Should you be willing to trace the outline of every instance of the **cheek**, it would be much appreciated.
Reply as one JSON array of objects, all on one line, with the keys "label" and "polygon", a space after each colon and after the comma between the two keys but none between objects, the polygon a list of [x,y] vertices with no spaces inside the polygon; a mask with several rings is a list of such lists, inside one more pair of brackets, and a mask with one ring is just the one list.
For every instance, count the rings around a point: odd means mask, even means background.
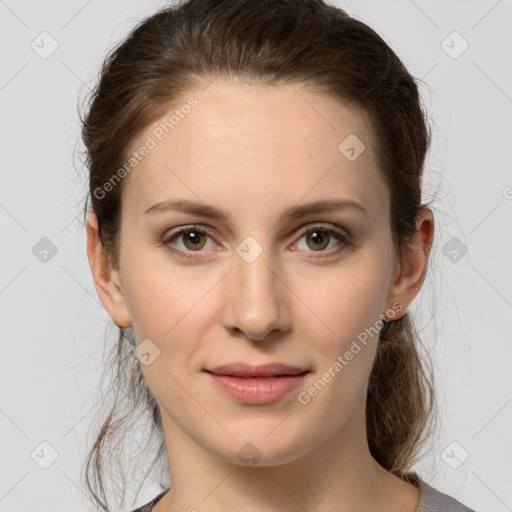
[{"label": "cheek", "polygon": [[205,330],[205,326],[210,320],[209,313],[208,290],[214,285],[206,279],[192,282],[169,267],[164,268],[138,261],[134,258],[125,268],[131,273],[125,289],[132,315],[134,331],[138,342],[149,338],[156,346],[158,356],[148,365],[140,364],[143,374],[148,386],[158,403],[168,410],[178,410],[184,418],[175,421],[187,421],[186,418],[194,416],[194,403],[183,389],[189,377],[186,373],[190,366],[190,362],[201,345]]},{"label": "cheek", "polygon": [[336,349],[341,350],[354,338],[372,327],[380,329],[381,325],[378,321],[384,310],[387,294],[386,271],[378,265],[375,260],[361,258],[356,264],[338,269],[330,273],[323,286],[310,287],[307,291],[302,287],[302,293],[306,298],[305,302],[318,317],[316,320],[317,324],[324,324],[324,330],[330,340],[336,340]]},{"label": "cheek", "polygon": [[[329,275],[328,284],[311,289],[307,295],[307,303],[315,313],[303,317],[303,325],[310,325],[306,329],[311,333],[314,346],[320,361],[315,378],[320,379],[305,399],[315,396],[316,391],[325,397],[318,402],[324,402],[326,407],[335,400],[346,410],[350,402],[363,389],[371,371],[382,324],[381,318],[386,297],[386,272],[378,264],[378,258],[362,258],[349,269],[341,268]],[[329,389],[324,393],[323,388]]]},{"label": "cheek", "polygon": [[[374,362],[381,326],[380,316],[384,295],[378,281],[378,273],[367,272],[365,276],[359,279],[355,273],[350,278],[340,275],[338,282],[330,285],[328,293],[322,294],[317,293],[308,297],[309,303],[319,306],[322,323],[315,318],[306,321],[312,326],[316,323],[316,327],[310,329],[318,334],[314,338],[314,346],[319,363],[313,376],[306,382],[298,399],[304,412],[308,411],[315,416],[323,418],[322,425],[323,432],[326,436],[333,432],[348,419],[355,407],[363,407],[367,383]],[[312,430],[317,429],[319,425],[315,425]],[[320,331],[325,334],[319,336]]]},{"label": "cheek", "polygon": [[184,273],[179,271],[179,267],[166,258],[165,249],[149,249],[145,251],[132,247],[126,246],[126,256],[123,262],[124,284],[125,297],[133,323],[138,338],[154,338],[157,343],[168,344],[190,316],[196,316],[198,310],[209,289],[214,285],[214,280],[207,275],[203,275],[197,279],[192,279]]}]

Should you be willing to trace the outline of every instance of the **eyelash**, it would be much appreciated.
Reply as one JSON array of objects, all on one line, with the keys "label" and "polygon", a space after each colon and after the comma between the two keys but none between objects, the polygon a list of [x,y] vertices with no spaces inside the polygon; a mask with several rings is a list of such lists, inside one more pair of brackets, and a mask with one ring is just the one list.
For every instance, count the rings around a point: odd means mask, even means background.
[{"label": "eyelash", "polygon": [[[179,257],[190,261],[200,257],[201,250],[195,251],[184,251],[181,249],[170,248],[172,241],[181,235],[186,233],[193,232],[208,236],[213,239],[213,237],[209,230],[202,229],[195,225],[191,225],[183,227],[172,233],[163,240],[162,243],[175,253]],[[344,248],[350,247],[351,244],[347,236],[341,231],[334,228],[317,225],[305,228],[299,233],[298,241],[305,235],[316,231],[329,234],[335,237],[340,243],[340,244],[337,248],[326,251],[310,251],[312,252],[327,253],[327,255],[319,255],[319,258],[333,256],[339,253]]]}]

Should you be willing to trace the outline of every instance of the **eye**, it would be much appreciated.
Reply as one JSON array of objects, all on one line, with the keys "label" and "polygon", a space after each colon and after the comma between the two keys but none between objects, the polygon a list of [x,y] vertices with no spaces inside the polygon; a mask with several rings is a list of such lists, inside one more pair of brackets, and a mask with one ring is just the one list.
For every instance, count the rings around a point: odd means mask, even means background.
[{"label": "eye", "polygon": [[[179,258],[190,259],[201,257],[202,248],[208,249],[207,238],[213,239],[210,232],[193,225],[183,227],[172,232],[162,240],[162,243],[175,253]],[[306,245],[310,250],[305,249],[307,252],[322,253],[318,256],[327,256],[337,254],[344,248],[350,246],[349,238],[343,231],[330,227],[319,226],[308,227],[302,230],[299,235],[299,242],[302,238],[306,238]],[[336,246],[328,250],[324,250],[334,241],[339,241]],[[184,246],[180,247],[174,243],[175,240],[181,240]],[[297,241],[294,245],[300,245]]]},{"label": "eye", "polygon": [[[167,246],[176,253],[179,257],[188,258],[193,258],[197,256],[194,254],[187,254],[190,252],[200,252],[206,245],[204,238],[210,236],[209,232],[194,226],[185,226],[173,232],[162,241],[163,244]],[[176,250],[172,248],[174,239],[183,240],[184,248],[179,248]]]},{"label": "eye", "polygon": [[[346,247],[350,245],[348,238],[343,231],[330,227],[325,227],[320,225],[318,226],[308,227],[301,231],[299,240],[305,237],[307,248],[311,249],[311,252],[317,252],[324,253],[328,253],[328,255],[336,254]],[[334,247],[329,250],[325,250],[333,240],[340,242]]]}]

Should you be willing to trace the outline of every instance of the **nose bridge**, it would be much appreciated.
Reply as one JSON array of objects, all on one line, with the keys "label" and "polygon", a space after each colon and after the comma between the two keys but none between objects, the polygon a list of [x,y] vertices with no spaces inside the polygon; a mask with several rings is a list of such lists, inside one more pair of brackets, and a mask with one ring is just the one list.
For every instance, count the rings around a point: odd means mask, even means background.
[{"label": "nose bridge", "polygon": [[288,314],[284,300],[283,283],[276,277],[277,271],[274,264],[271,250],[265,249],[252,237],[247,237],[236,249],[237,254],[234,254],[234,267],[229,276],[229,289],[225,311],[225,318],[226,326],[239,329],[252,339],[262,339],[271,331],[277,328],[284,328],[288,318]]}]

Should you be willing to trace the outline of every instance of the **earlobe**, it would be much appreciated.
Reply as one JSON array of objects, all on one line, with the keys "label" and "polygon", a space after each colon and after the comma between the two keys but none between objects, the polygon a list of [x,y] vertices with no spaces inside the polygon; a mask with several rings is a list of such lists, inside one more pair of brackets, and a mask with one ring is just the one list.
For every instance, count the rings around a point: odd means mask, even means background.
[{"label": "earlobe", "polygon": [[419,292],[423,284],[428,266],[428,261],[434,234],[434,219],[431,211],[426,208],[422,208],[418,213],[416,223],[416,232],[413,238],[402,253],[398,274],[395,278],[388,300],[388,307],[397,302],[401,304],[402,308],[399,314],[394,319],[396,320],[404,316],[408,307]]},{"label": "earlobe", "polygon": [[109,258],[104,252],[99,235],[97,218],[95,214],[91,213],[87,220],[87,254],[94,280],[95,287],[99,298],[114,322],[120,327],[130,327],[132,324],[121,285],[119,272],[113,269]]}]

